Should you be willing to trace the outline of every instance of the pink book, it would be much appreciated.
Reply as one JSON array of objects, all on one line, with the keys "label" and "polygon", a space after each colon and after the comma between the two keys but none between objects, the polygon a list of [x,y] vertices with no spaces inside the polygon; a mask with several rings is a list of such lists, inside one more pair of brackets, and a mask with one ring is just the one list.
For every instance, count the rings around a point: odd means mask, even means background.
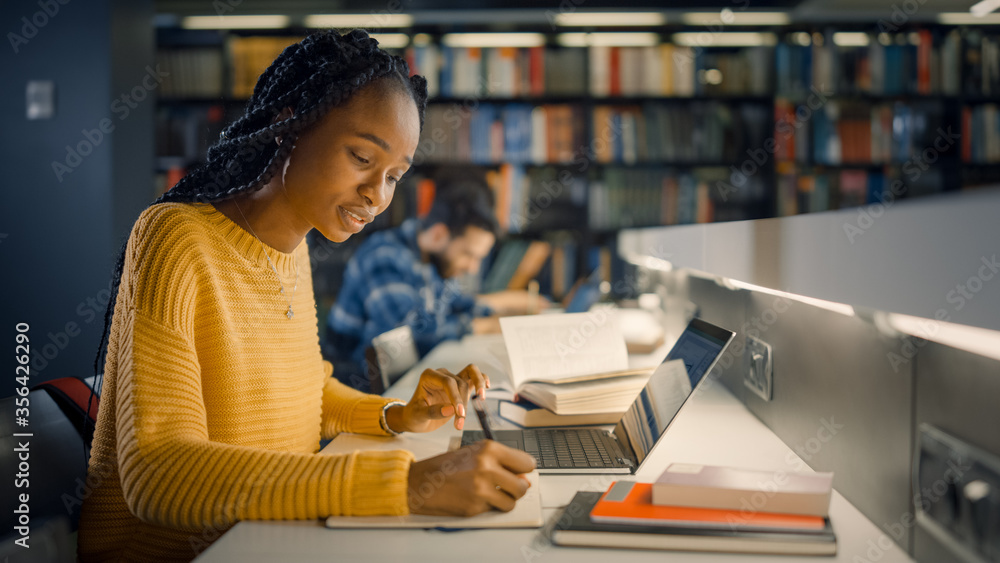
[{"label": "pink book", "polygon": [[827,517],[831,498],[833,473],[810,473],[758,470],[683,463],[674,463],[669,466],[653,485],[652,504],[747,511],[748,514],[762,512],[806,515]]}]

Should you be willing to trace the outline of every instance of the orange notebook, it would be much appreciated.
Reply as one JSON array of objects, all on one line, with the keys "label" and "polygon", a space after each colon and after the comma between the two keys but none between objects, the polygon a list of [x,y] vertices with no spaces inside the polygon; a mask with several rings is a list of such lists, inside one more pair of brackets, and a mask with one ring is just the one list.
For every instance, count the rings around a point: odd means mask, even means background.
[{"label": "orange notebook", "polygon": [[819,532],[825,529],[825,519],[821,517],[747,511],[684,507],[652,504],[652,484],[623,481],[617,481],[603,494],[590,513],[591,521],[597,523],[624,524],[694,528],[729,529],[735,531],[792,531],[796,532],[811,531]]}]

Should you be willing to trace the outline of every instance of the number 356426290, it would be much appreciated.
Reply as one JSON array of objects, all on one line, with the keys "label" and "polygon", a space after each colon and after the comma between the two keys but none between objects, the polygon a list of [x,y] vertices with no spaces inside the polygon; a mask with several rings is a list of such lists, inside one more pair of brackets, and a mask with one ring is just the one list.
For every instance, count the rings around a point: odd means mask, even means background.
[{"label": "number 356426290", "polygon": [[28,332],[30,328],[27,323],[19,323],[16,325],[15,344],[15,379],[18,384],[15,389],[17,395],[16,402],[17,409],[15,415],[18,417],[28,417],[28,400],[30,373],[29,358],[30,348],[30,338]]}]

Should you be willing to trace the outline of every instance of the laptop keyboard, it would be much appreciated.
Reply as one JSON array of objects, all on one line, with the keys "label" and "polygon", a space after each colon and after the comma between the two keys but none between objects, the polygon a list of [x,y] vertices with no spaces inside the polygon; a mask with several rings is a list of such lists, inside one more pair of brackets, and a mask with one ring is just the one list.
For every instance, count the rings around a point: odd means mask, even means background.
[{"label": "laptop keyboard", "polygon": [[602,438],[603,431],[595,429],[578,429],[556,430],[550,429],[542,432],[523,430],[524,450],[535,457],[540,468],[597,468],[618,466],[617,460],[605,449]]}]

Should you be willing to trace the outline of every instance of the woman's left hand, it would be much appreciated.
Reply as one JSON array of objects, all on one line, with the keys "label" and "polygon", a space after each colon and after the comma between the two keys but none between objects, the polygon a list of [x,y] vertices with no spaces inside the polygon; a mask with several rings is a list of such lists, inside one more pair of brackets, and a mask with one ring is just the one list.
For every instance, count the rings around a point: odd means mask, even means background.
[{"label": "woman's left hand", "polygon": [[470,364],[456,375],[445,369],[427,369],[421,375],[416,389],[410,401],[404,406],[390,407],[386,413],[386,422],[390,428],[398,432],[428,432],[440,428],[450,418],[455,417],[454,428],[462,430],[466,415],[466,403],[472,393],[481,394],[490,386],[489,378],[482,373],[477,366]]}]

